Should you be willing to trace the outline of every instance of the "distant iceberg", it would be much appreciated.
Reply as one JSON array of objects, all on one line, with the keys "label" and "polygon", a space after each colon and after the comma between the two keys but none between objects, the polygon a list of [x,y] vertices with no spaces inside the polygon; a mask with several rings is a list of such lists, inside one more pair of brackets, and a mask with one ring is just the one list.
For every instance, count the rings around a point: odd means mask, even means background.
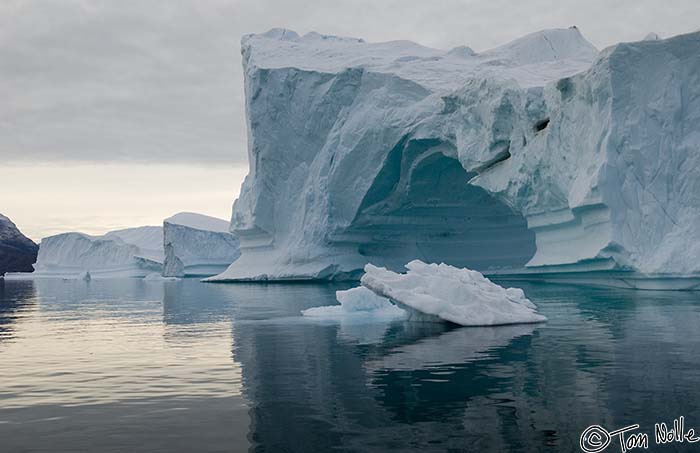
[{"label": "distant iceberg", "polygon": [[582,279],[613,279],[616,286],[645,287],[636,278],[663,278],[668,286],[689,288],[698,283],[683,279],[700,277],[700,194],[700,137],[697,130],[700,108],[700,33],[619,44],[599,52],[574,28],[536,32],[492,50],[476,53],[464,46],[446,52],[405,41],[373,43],[312,33],[302,36],[282,29],[243,37],[242,48],[249,133],[249,170],[232,215],[232,231],[240,238],[242,256],[212,281],[358,278],[368,261],[395,271],[413,259],[471,268],[490,274],[567,276],[586,274]]},{"label": "distant iceberg", "polygon": [[88,272],[91,278],[143,277],[152,272],[160,272],[162,264],[162,227],[146,226],[110,232],[101,236],[92,236],[75,232],[59,234],[45,238],[41,241],[34,273],[29,274],[17,273],[5,275],[5,279],[42,278],[79,279]]},{"label": "distant iceberg", "polygon": [[238,238],[229,232],[229,222],[217,218],[191,213],[180,213],[165,220],[163,225],[164,247],[163,276],[168,277],[201,276],[209,276],[217,274],[223,271],[240,256]]},{"label": "distant iceberg", "polygon": [[200,276],[212,275],[223,270],[239,256],[237,238],[228,232],[228,221],[193,213],[180,213],[164,221],[163,226],[146,226],[113,231],[98,237],[75,232],[60,234],[44,238],[40,244],[34,273],[7,273],[6,279],[56,278],[75,279],[87,273],[92,279],[109,278],[155,278],[153,274],[163,274],[167,277]]}]

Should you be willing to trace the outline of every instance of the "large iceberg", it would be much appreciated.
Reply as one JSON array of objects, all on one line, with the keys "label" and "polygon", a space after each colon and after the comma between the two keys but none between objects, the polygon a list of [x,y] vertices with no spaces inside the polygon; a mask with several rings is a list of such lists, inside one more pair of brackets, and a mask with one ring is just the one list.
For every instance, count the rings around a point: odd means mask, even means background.
[{"label": "large iceberg", "polygon": [[179,213],[165,220],[163,224],[163,238],[164,250],[163,277],[206,276],[214,275],[223,271],[240,256],[238,239],[229,232],[229,222],[217,218],[191,213]]},{"label": "large iceberg", "polygon": [[30,272],[34,269],[32,266],[37,257],[38,247],[34,242],[22,234],[15,224],[7,217],[0,214],[0,277],[7,272]]},{"label": "large iceberg", "polygon": [[[614,278],[619,285],[638,286],[638,277],[698,277],[700,269],[700,173],[700,83],[700,32],[664,39],[618,44],[599,52],[574,28],[541,31],[480,54],[462,46],[445,52],[405,41],[380,43],[278,29],[242,38],[250,170],[232,214],[232,231],[240,237],[242,256],[214,280],[303,279],[357,279],[369,261],[396,271],[413,258],[495,273],[582,276],[586,278]],[[669,285],[691,285],[680,278]]]}]

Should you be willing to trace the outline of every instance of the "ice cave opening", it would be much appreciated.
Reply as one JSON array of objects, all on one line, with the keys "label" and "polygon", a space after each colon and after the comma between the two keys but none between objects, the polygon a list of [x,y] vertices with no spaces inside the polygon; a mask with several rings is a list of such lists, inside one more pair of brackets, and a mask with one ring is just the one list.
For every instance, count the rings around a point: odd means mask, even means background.
[{"label": "ice cave opening", "polygon": [[482,270],[522,269],[536,251],[535,234],[527,228],[527,221],[502,200],[468,181],[476,174],[467,172],[454,156],[454,149],[436,140],[413,140],[405,144],[400,144],[392,150],[371,187],[365,196],[354,220],[342,235],[358,245],[359,254],[369,257],[371,262],[399,270],[409,261],[414,259]]}]

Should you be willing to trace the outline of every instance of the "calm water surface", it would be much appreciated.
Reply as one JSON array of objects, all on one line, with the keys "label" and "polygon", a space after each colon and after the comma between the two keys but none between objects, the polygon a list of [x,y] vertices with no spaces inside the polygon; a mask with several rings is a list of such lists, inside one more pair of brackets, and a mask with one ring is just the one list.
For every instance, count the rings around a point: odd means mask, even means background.
[{"label": "calm water surface", "polygon": [[[329,451],[577,451],[580,433],[592,423],[613,429],[636,423],[652,437],[650,451],[674,451],[681,445],[657,447],[653,441],[653,423],[685,416],[688,427],[700,428],[700,293],[645,292],[546,285],[523,285],[523,289],[550,321],[541,325],[491,328],[456,328],[438,324],[311,321],[299,315],[303,308],[334,304],[335,285],[205,285],[196,281],[146,282],[141,280],[0,282],[0,451],[192,451],[324,452]],[[616,444],[605,451],[621,451]]]}]

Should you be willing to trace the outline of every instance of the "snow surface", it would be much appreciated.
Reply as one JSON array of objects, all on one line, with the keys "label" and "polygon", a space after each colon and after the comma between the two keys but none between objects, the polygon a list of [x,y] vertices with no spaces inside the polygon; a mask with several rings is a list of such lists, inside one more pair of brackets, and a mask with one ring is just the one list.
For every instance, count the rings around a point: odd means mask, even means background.
[{"label": "snow surface", "polygon": [[157,262],[162,262],[163,250],[163,246],[162,239],[163,231],[162,227],[156,226],[146,226],[117,230],[109,232],[102,236],[102,239],[111,239],[118,238],[124,242],[135,246],[139,248],[138,256]]},{"label": "snow surface", "polygon": [[166,219],[163,221],[171,224],[184,226],[205,231],[229,233],[230,227],[230,222],[225,220],[205,215],[189,212],[181,212]]},{"label": "snow surface", "polygon": [[316,307],[310,308],[302,311],[302,315],[307,317],[338,320],[345,321],[349,318],[368,319],[375,321],[396,319],[405,317],[406,312],[392,303],[386,298],[377,295],[369,289],[361,286],[342,291],[336,291],[336,297],[340,305]]},{"label": "snow surface", "polygon": [[373,43],[312,33],[303,36],[281,29],[242,38],[250,169],[234,207],[231,227],[241,241],[242,256],[215,280],[316,279],[357,278],[368,261],[396,270],[411,259],[445,263],[492,273],[627,273],[682,276],[700,275],[700,179],[700,83],[700,33],[616,45],[599,52],[584,39],[577,28],[537,32],[490,51],[475,53],[465,46],[443,52],[406,41]]},{"label": "snow surface", "polygon": [[409,319],[421,321],[447,321],[465,326],[489,326],[524,323],[533,323],[545,321],[545,317],[537,313],[535,305],[529,300],[519,288],[504,288],[493,283],[477,271],[457,268],[444,264],[428,264],[415,260],[405,266],[408,272],[403,274],[367,264],[361,281],[362,285],[377,295],[387,298],[399,305],[409,309]]},{"label": "snow surface", "polygon": [[240,256],[238,238],[229,232],[229,222],[215,218],[192,213],[181,213],[165,220],[163,224],[163,239],[164,247],[163,276],[168,277],[201,276],[209,276],[217,274],[223,271]]}]

